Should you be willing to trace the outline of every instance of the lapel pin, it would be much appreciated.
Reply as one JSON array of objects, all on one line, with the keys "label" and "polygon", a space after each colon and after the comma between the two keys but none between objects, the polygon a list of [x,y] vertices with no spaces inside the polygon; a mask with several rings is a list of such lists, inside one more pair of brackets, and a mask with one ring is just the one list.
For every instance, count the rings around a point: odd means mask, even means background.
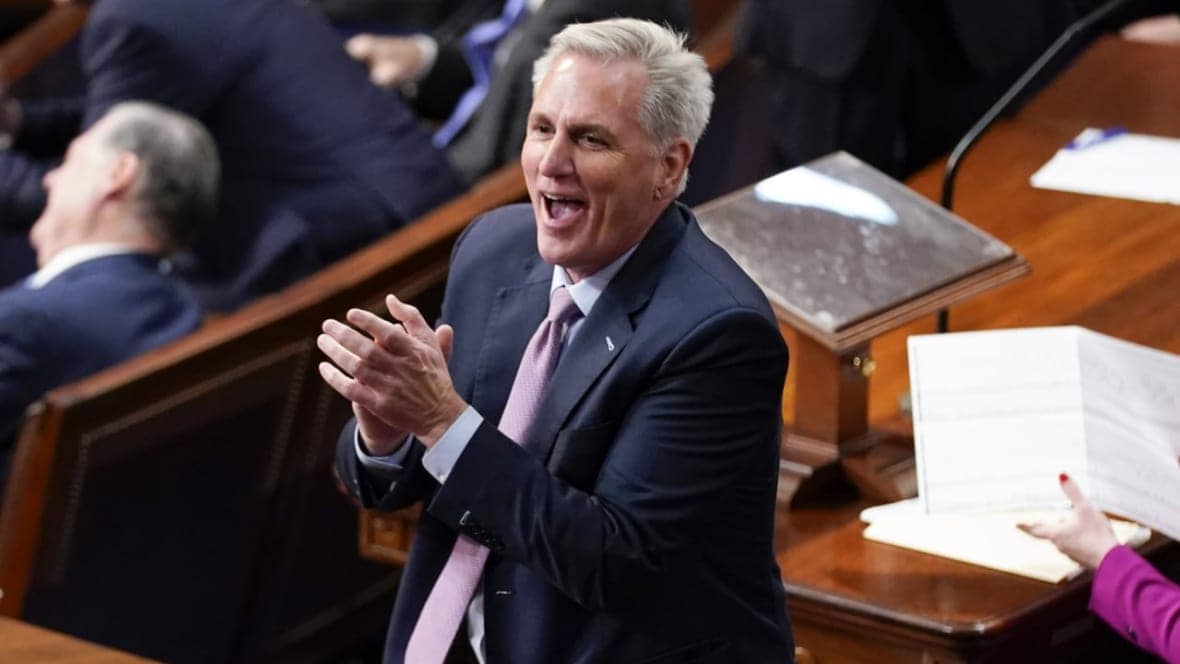
[{"label": "lapel pin", "polygon": [[608,350],[609,351],[613,352],[615,348],[613,342],[609,336],[608,335],[605,339]]}]

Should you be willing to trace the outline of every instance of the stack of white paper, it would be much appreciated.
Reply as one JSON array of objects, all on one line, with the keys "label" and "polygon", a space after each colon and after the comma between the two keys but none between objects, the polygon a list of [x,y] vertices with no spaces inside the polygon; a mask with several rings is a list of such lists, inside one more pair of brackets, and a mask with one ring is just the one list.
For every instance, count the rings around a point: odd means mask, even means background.
[{"label": "stack of white paper", "polygon": [[[1050,542],[1033,537],[1018,529],[1016,524],[1058,520],[1067,512],[1055,510],[993,512],[977,514],[950,514],[928,515],[923,512],[918,501],[914,499],[866,510],[860,517],[870,524],[863,534],[867,539],[1053,583],[1074,577],[1082,571],[1082,567],[1057,550]],[[1117,538],[1124,544],[1138,545],[1150,538],[1150,530],[1130,522],[1115,519],[1112,523]]]},{"label": "stack of white paper", "polygon": [[[1058,482],[1059,473],[1069,473],[1097,507],[1142,523],[1180,540],[1180,357],[1075,327],[1056,327],[915,336],[908,339],[919,497],[912,503],[864,515],[874,521],[864,535],[873,539],[1046,580],[1066,578],[1077,568],[1052,547],[1017,530],[1014,523],[1058,517],[1067,504]],[[1147,538],[1131,524],[1124,524],[1115,533],[1133,543]],[[1048,510],[1048,514],[1029,513],[1030,509]]]},{"label": "stack of white paper", "polygon": [[1039,170],[1031,177],[1032,186],[1043,188],[1164,203],[1180,204],[1180,139],[1114,132],[1088,128],[1069,146],[1060,150]]}]

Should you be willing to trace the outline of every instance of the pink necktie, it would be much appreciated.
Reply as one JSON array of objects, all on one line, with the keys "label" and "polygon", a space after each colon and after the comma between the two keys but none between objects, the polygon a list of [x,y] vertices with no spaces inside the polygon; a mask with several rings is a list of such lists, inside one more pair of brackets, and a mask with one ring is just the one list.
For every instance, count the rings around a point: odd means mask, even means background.
[{"label": "pink necktie", "polygon": [[[406,664],[430,664],[443,662],[480,579],[489,550],[464,536],[460,535],[422,610],[408,642],[405,657]],[[498,429],[519,444],[524,440],[545,392],[559,355],[567,327],[580,314],[564,286],[553,291],[548,315],[531,338],[520,363]]]}]

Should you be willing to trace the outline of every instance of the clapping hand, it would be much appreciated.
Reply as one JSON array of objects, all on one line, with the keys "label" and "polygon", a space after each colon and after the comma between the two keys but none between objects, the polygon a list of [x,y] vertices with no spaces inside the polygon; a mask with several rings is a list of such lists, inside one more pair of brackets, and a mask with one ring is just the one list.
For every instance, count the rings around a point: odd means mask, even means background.
[{"label": "clapping hand", "polygon": [[413,434],[428,447],[434,444],[468,406],[454,390],[447,367],[454,332],[446,324],[433,331],[416,308],[389,294],[385,303],[396,322],[387,321],[365,310],[351,308],[345,317],[352,326],[333,319],[324,320],[316,345],[332,361],[319,364],[320,375],[333,389],[352,402],[361,434],[370,452],[376,455],[386,455],[395,451],[407,434]]}]

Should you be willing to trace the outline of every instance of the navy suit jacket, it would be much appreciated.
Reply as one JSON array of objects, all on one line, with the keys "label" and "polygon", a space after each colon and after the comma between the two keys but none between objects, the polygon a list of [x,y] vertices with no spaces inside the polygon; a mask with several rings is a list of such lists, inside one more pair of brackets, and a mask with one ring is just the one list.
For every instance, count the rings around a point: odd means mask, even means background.
[{"label": "navy suit jacket", "polygon": [[[275,290],[411,220],[458,193],[462,187],[426,131],[400,101],[370,84],[364,67],[347,57],[340,37],[315,10],[290,0],[97,0],[80,39],[81,60],[87,82],[86,98],[29,106],[19,142],[30,146],[56,135],[71,135],[93,123],[118,101],[145,99],[187,112],[204,122],[216,139],[223,167],[220,222],[201,235],[193,249],[197,262],[189,274],[208,303],[217,308],[231,308],[256,295]],[[9,231],[25,231],[45,204],[39,180],[50,165],[14,150],[0,154],[0,224]]]},{"label": "navy suit jacket", "polygon": [[145,254],[124,254],[93,259],[67,269],[38,290],[19,285],[0,292],[0,484],[7,475],[7,462],[16,432],[26,407],[51,389],[83,377],[178,338],[200,327],[202,314],[194,295],[178,280],[159,271],[159,257]]},{"label": "navy suit jacket", "polygon": [[720,248],[705,238],[687,207],[669,206],[601,296],[563,353],[528,439],[519,446],[496,430],[524,347],[547,311],[552,267],[537,255],[532,209],[526,205],[502,208],[475,222],[454,250],[442,317],[455,327],[455,342],[450,367],[457,391],[486,418],[442,486],[421,467],[424,446],[415,441],[403,470],[393,485],[367,474],[354,455],[351,424],[338,441],[338,467],[342,478],[366,506],[395,510],[420,500],[425,505],[393,612],[385,661],[399,664],[420,610],[460,531],[492,549],[483,578],[488,663],[791,662],[794,650],[772,538],[778,463],[781,399],[788,354],[764,295]]}]

